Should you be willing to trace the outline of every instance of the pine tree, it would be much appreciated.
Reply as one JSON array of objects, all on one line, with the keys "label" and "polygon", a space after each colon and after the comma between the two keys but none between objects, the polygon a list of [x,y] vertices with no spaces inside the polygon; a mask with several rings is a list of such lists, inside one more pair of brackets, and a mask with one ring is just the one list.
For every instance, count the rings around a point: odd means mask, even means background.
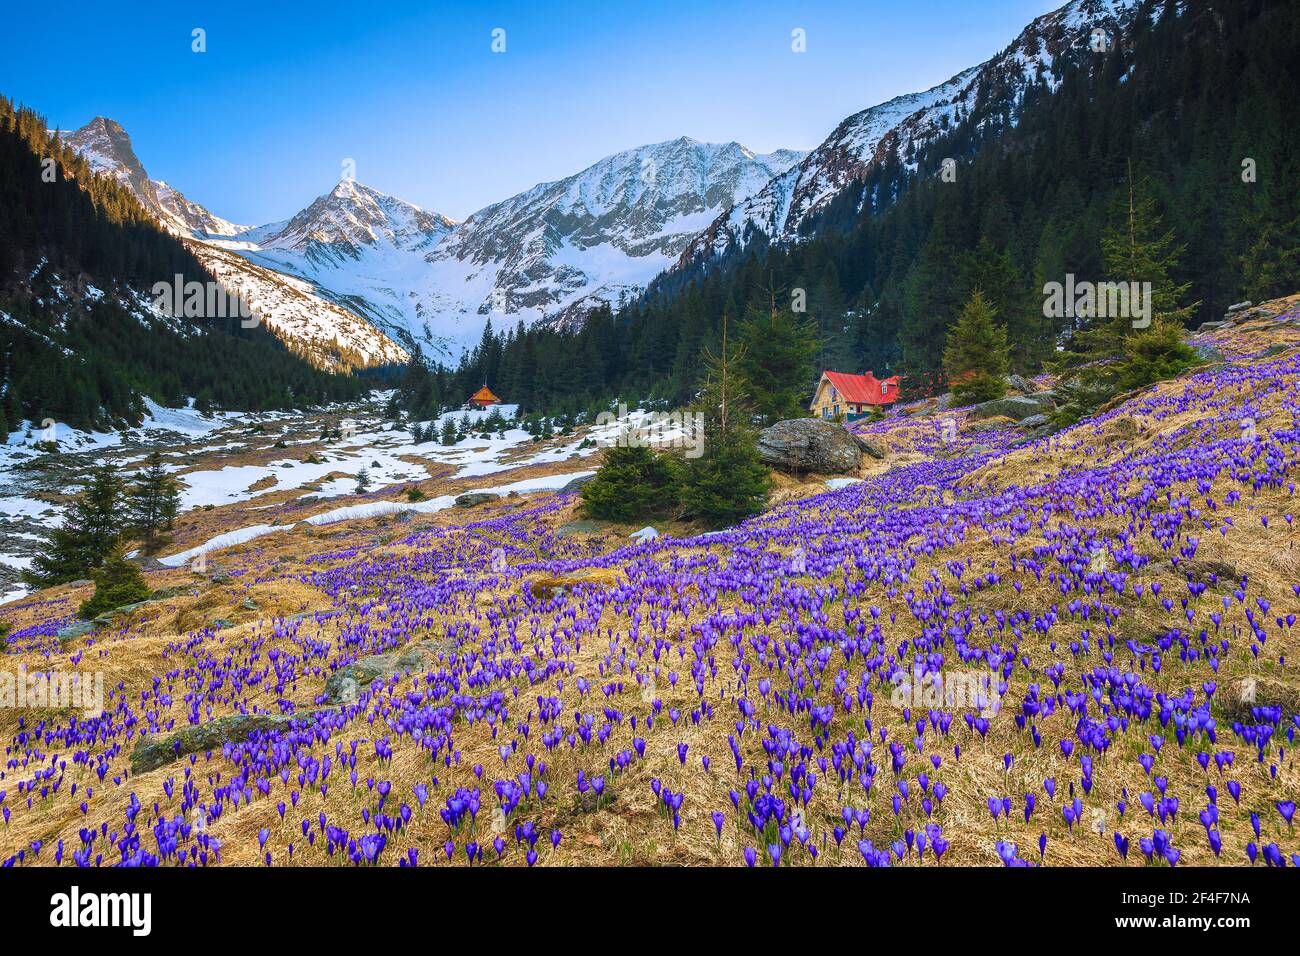
[{"label": "pine tree", "polygon": [[769,307],[752,309],[740,332],[741,346],[737,367],[752,398],[752,410],[766,423],[802,416],[805,412],[804,399],[813,376],[813,360],[818,351],[815,327],[789,309],[777,309],[775,291],[769,288]]},{"label": "pine tree", "polygon": [[158,450],[149,455],[148,466],[138,481],[129,491],[127,505],[128,520],[132,530],[143,537],[146,551],[156,550],[161,542],[159,538],[162,531],[172,529],[179,507],[180,497],[178,484],[174,477],[168,474]]},{"label": "pine tree", "polygon": [[445,422],[441,430],[441,443],[445,446],[452,446],[456,444],[459,439],[458,430],[455,422],[452,418],[448,418]]},{"label": "pine tree", "polygon": [[677,503],[677,465],[671,457],[655,452],[647,446],[624,443],[607,449],[600,468],[594,478],[580,488],[584,513],[592,518],[620,522],[630,522],[667,515]]},{"label": "pine tree", "polygon": [[944,371],[957,402],[964,406],[1000,397],[1005,389],[1005,379],[1008,369],[1008,353],[1005,329],[994,322],[996,311],[980,290],[976,289],[962,310],[959,318],[949,331],[944,356]]},{"label": "pine tree", "polygon": [[1181,339],[1182,324],[1201,304],[1182,305],[1191,285],[1173,280],[1184,250],[1171,230],[1161,230],[1162,221],[1147,179],[1135,180],[1130,161],[1126,187],[1111,204],[1110,221],[1100,240],[1109,281],[1150,283],[1146,304],[1152,318],[1147,328],[1134,328],[1134,316],[1116,308],[1113,315],[1088,317],[1086,326],[1075,333],[1073,347],[1065,351],[1056,365],[1064,400],[1054,419],[1059,426],[1076,422],[1125,388],[1143,385],[1179,374],[1195,363],[1195,353]]},{"label": "pine tree", "polygon": [[711,527],[725,527],[763,510],[770,487],[770,473],[759,457],[750,420],[752,410],[743,380],[737,368],[744,358],[743,352],[733,352],[728,341],[727,323],[724,319],[720,351],[705,350],[703,362],[707,375],[695,408],[704,415],[705,438],[702,456],[686,460],[682,481],[681,499],[688,515]]},{"label": "pine tree", "polygon": [[82,619],[89,619],[107,611],[144,600],[151,592],[139,567],[124,557],[120,546],[116,546],[105,558],[101,566],[93,572],[92,577],[95,583],[95,591],[91,598],[81,604],[78,614]]},{"label": "pine tree", "polygon": [[38,587],[47,587],[85,577],[101,564],[119,540],[121,528],[119,513],[122,489],[115,466],[107,462],[94,469],[68,511],[62,524],[51,532],[47,548],[33,560],[32,567],[23,573],[23,580]]}]

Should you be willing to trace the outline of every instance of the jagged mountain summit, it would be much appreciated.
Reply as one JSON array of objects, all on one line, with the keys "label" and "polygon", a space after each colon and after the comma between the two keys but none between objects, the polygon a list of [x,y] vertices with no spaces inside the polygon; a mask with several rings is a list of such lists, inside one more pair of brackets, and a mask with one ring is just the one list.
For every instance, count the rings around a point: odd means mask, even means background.
[{"label": "jagged mountain summit", "polygon": [[76,131],[62,135],[63,142],[86,158],[95,172],[110,176],[129,189],[143,205],[174,231],[188,235],[197,234],[231,235],[249,228],[232,223],[213,214],[201,205],[192,201],[165,182],[151,179],[134,151],[129,135],[119,123],[107,117],[99,116]]},{"label": "jagged mountain summit", "polygon": [[[756,239],[777,243],[797,241],[815,227],[817,217],[848,185],[864,180],[874,168],[890,162],[915,168],[914,156],[930,142],[975,110],[1005,115],[1013,123],[1028,86],[1040,82],[1054,92],[1060,77],[1059,58],[1072,52],[1081,54],[1097,46],[1121,42],[1140,0],[1076,0],[1036,19],[1000,54],[926,91],[900,96],[847,117],[814,151],[749,197],[720,215],[690,243],[676,266],[686,267],[744,247]],[[865,197],[870,202],[888,201],[888,197]]]},{"label": "jagged mountain summit", "polygon": [[708,144],[685,137],[617,153],[564,180],[542,184],[477,212],[460,224],[348,179],[287,221],[209,240],[262,266],[295,275],[316,284],[337,303],[358,312],[406,346],[449,358],[477,341],[487,320],[502,324],[577,320],[591,306],[633,298],[680,254],[692,237],[718,214],[803,158],[797,150],[758,155],[736,143]]},{"label": "jagged mountain summit", "polygon": [[85,157],[98,174],[110,176],[128,189],[158,220],[161,225],[181,238],[228,292],[239,293],[267,328],[294,350],[325,368],[335,366],[341,353],[352,356],[364,366],[405,361],[408,352],[361,315],[334,300],[329,293],[298,277],[284,275],[282,270],[261,266],[221,248],[225,238],[250,234],[249,227],[235,224],[216,216],[163,181],[151,179],[136,154],[126,130],[113,119],[97,117],[83,127],[62,137],[64,142]]},{"label": "jagged mountain summit", "polygon": [[[654,277],[678,257],[695,235],[721,212],[754,193],[803,158],[803,153],[789,149],[760,155],[735,142],[710,144],[685,137],[617,153],[568,178],[539,186],[473,214],[427,257],[436,274],[437,308],[480,313],[495,311],[529,320],[570,318],[587,306],[635,297]],[[490,295],[497,290],[495,309]]]},{"label": "jagged mountain summit", "polygon": [[428,211],[345,177],[328,193],[320,197],[261,241],[261,247],[290,249],[310,254],[356,257],[360,247],[385,243],[401,249],[417,251],[431,247],[455,226],[454,221],[440,214]]}]

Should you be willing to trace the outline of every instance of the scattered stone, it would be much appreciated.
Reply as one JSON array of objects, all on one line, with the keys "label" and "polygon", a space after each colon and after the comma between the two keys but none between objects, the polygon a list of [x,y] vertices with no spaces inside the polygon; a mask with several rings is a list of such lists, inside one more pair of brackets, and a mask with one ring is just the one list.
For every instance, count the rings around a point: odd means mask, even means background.
[{"label": "scattered stone", "polygon": [[69,583],[69,586],[74,588],[79,587],[89,586],[93,584],[93,581],[89,579],[77,579]]},{"label": "scattered stone", "polygon": [[128,559],[143,570],[170,570],[169,566],[166,565],[157,558],[152,556],[137,556]]},{"label": "scattered stone", "polygon": [[1018,425],[1015,420],[1004,416],[997,416],[968,423],[965,430],[969,432],[983,432],[1000,430]]},{"label": "scattered stone", "polygon": [[93,623],[88,621],[77,621],[64,627],[57,632],[56,637],[61,643],[73,640],[77,638],[93,632],[97,626]]},{"label": "scattered stone", "polygon": [[240,743],[248,741],[256,734],[287,730],[292,721],[310,722],[321,712],[313,710],[299,715],[251,714],[234,714],[184,728],[165,737],[145,735],[140,738],[131,755],[131,773],[144,773],[158,768],[190,754],[219,750],[227,743]]},{"label": "scattered stone", "polygon": [[559,489],[559,494],[568,494],[577,492],[582,486],[594,479],[597,475],[593,474],[579,476],[572,479]]},{"label": "scattered stone", "polygon": [[851,432],[860,450],[871,457],[880,460],[885,458],[887,453],[884,448],[860,435]]},{"label": "scattered stone", "polygon": [[1038,387],[1032,382],[1017,374],[1013,373],[1007,376],[1007,383],[1009,387],[1024,394],[1031,394],[1038,391]]},{"label": "scattered stone", "polygon": [[973,420],[985,419],[1000,416],[1017,421],[1021,421],[1034,415],[1050,413],[1056,410],[1055,397],[1045,391],[1029,396],[1010,396],[978,404],[972,407],[968,417]]},{"label": "scattered stone", "polygon": [[1249,676],[1220,683],[1213,699],[1223,714],[1231,720],[1252,723],[1252,710],[1262,707],[1276,707],[1281,709],[1283,723],[1290,722],[1300,711],[1300,686],[1265,676]]},{"label": "scattered stone", "polygon": [[1175,573],[1182,575],[1191,581],[1201,584],[1211,584],[1234,585],[1240,580],[1242,573],[1238,568],[1229,562],[1211,559],[1181,559],[1176,564],[1171,560],[1164,562],[1166,567]]},{"label": "scattered stone", "polygon": [[565,593],[577,585],[586,584],[602,587],[612,587],[616,585],[620,573],[617,569],[601,568],[574,569],[559,575],[539,577],[526,582],[525,586],[536,600],[547,600],[559,593]]},{"label": "scattered stone", "polygon": [[1253,307],[1253,302],[1250,300],[1244,300],[1244,301],[1232,304],[1227,307],[1227,311],[1229,314]]},{"label": "scattered stone", "polygon": [[609,529],[610,523],[602,521],[590,520],[575,520],[556,526],[555,533],[557,537],[565,537],[580,534],[591,534],[600,533]]},{"label": "scattered stone", "polygon": [[494,494],[485,492],[468,492],[455,497],[454,504],[456,508],[469,508],[495,500],[498,496]]},{"label": "scattered stone", "polygon": [[1230,321],[1205,321],[1197,329],[1197,334],[1230,327],[1234,324]]},{"label": "scattered stone", "polygon": [[354,703],[363,691],[367,690],[378,680],[386,681],[393,676],[404,676],[427,667],[436,661],[438,654],[445,650],[437,642],[430,639],[409,646],[401,650],[367,656],[338,669],[328,678],[325,688],[325,699],[328,704]]},{"label": "scattered stone", "polygon": [[1036,414],[1023,419],[1019,423],[1019,427],[1027,429],[1035,429],[1048,424],[1049,420],[1048,416],[1044,414]]},{"label": "scattered stone", "polygon": [[807,418],[781,421],[763,430],[758,437],[757,446],[761,459],[771,467],[785,472],[831,474],[851,473],[858,470],[863,452],[859,439],[840,425],[819,419]]}]

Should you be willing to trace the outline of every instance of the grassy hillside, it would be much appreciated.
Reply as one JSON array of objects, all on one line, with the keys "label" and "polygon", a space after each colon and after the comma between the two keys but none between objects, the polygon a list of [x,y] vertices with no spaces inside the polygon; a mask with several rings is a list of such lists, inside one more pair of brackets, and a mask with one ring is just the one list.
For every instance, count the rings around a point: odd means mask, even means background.
[{"label": "grassy hillside", "polygon": [[[846,488],[786,481],[772,510],[729,532],[628,544],[628,527],[574,525],[574,495],[504,498],[465,509],[346,523],[335,537],[299,528],[216,554],[222,572],[150,571],[150,584],[181,590],[64,644],[51,636],[88,589],[54,588],[9,611],[8,669],[104,670],[104,714],[0,711],[0,735],[10,748],[0,855],[25,865],[84,862],[229,865],[478,864],[932,865],[1017,863],[1138,865],[1293,863],[1300,845],[1287,820],[1300,783],[1292,754],[1300,696],[1295,625],[1300,608],[1300,561],[1294,530],[1300,299],[1274,301],[1243,323],[1195,337],[1208,363],[1193,373],[1130,396],[1092,420],[1035,442],[1004,421],[977,423],[956,409],[957,438],[946,443],[934,407],[919,404],[865,429],[889,452]],[[958,688],[989,676],[998,705],[925,696],[899,702],[897,677],[923,670]],[[243,743],[195,742],[195,724],[230,731],[253,716],[274,716]],[[429,496],[460,488],[434,476],[419,486]]]}]

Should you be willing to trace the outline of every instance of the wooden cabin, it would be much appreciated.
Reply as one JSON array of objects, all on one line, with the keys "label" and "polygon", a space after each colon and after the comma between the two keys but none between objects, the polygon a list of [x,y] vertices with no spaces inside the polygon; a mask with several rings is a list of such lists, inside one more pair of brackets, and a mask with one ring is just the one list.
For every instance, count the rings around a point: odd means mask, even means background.
[{"label": "wooden cabin", "polygon": [[899,375],[877,380],[873,373],[851,374],[826,370],[822,372],[810,409],[813,415],[826,419],[843,418],[854,419],[891,405],[899,399]]}]

